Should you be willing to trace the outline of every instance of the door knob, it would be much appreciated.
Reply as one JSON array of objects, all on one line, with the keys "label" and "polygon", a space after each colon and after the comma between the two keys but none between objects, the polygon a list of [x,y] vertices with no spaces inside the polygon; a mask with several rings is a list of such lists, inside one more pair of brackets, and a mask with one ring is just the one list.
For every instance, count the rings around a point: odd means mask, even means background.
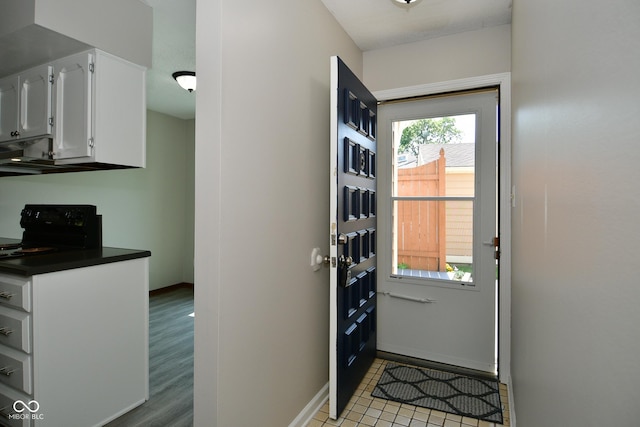
[{"label": "door knob", "polygon": [[320,248],[313,248],[311,255],[311,267],[313,271],[318,271],[322,265],[328,265],[330,262],[330,257],[325,255],[324,257],[322,254]]}]

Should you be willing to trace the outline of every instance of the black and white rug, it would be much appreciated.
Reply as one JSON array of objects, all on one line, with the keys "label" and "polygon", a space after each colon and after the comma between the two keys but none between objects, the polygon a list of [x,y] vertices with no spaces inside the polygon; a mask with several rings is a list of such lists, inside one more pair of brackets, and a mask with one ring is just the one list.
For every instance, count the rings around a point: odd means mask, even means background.
[{"label": "black and white rug", "polygon": [[372,392],[372,396],[436,410],[490,422],[503,423],[502,409],[499,391],[499,384],[497,380],[475,378],[452,373],[388,363],[378,383]]}]

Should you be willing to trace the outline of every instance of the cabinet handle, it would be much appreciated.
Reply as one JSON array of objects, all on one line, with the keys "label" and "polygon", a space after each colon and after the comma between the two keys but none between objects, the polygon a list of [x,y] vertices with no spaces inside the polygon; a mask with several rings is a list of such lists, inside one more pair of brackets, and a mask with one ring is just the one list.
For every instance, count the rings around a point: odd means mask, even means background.
[{"label": "cabinet handle", "polygon": [[13,334],[13,330],[8,328],[9,327],[1,327],[0,330],[0,334],[5,336],[9,336],[12,332]]},{"label": "cabinet handle", "polygon": [[0,368],[0,374],[2,374],[6,376],[9,376],[13,374],[16,370],[17,369],[11,369],[11,367],[2,367],[4,368]]},{"label": "cabinet handle", "polygon": [[1,298],[5,299],[10,300],[13,296],[14,295],[6,291],[2,291],[1,293],[0,291],[0,298]]},{"label": "cabinet handle", "polygon": [[9,134],[13,137],[18,137],[20,134],[20,132],[18,131],[13,131]]}]

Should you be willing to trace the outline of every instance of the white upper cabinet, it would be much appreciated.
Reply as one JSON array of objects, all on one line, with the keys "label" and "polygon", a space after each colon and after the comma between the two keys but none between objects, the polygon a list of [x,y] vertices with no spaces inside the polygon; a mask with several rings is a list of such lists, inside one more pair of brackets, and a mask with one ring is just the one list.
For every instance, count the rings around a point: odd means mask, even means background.
[{"label": "white upper cabinet", "polygon": [[15,76],[0,79],[0,142],[15,139],[15,131],[17,130],[18,116],[18,104],[19,82],[18,78]]},{"label": "white upper cabinet", "polygon": [[152,66],[153,10],[145,1],[59,0],[0,0],[0,48],[0,59],[0,177],[24,174],[53,173],[146,166],[146,69]]},{"label": "white upper cabinet", "polygon": [[51,135],[52,129],[52,67],[48,65],[43,65],[0,80],[0,142],[18,139],[24,140]]},{"label": "white upper cabinet", "polygon": [[55,134],[51,156],[54,159],[65,159],[91,156],[92,135],[91,128],[92,67],[94,55],[89,53],[81,53],[54,62],[55,72]]},{"label": "white upper cabinet", "polygon": [[20,75],[20,117],[18,129],[21,138],[33,138],[51,134],[52,130],[52,66],[45,65],[31,69]]},{"label": "white upper cabinet", "polygon": [[54,62],[55,84],[55,120],[52,158],[59,164],[89,163],[94,162],[133,167],[146,167],[146,101],[145,68],[101,51],[94,50],[70,56]]}]

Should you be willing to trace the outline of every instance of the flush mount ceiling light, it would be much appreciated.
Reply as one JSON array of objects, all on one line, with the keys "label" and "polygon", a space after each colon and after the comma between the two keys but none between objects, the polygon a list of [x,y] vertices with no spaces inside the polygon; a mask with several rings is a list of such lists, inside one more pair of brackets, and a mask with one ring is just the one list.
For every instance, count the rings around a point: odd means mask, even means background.
[{"label": "flush mount ceiling light", "polygon": [[195,72],[187,71],[179,71],[172,74],[173,77],[181,87],[190,92],[193,92],[196,88],[196,79]]},{"label": "flush mount ceiling light", "polygon": [[393,3],[398,6],[407,8],[410,7],[411,7],[420,2],[422,0],[392,0]]}]

